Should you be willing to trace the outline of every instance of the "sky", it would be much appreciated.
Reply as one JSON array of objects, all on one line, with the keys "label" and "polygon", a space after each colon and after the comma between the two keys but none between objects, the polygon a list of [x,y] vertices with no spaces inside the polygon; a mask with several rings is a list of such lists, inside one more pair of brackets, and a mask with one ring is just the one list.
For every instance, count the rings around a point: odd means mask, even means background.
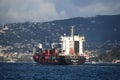
[{"label": "sky", "polygon": [[113,15],[120,14],[120,0],[0,0],[0,24],[10,23],[23,22],[43,22],[55,20],[59,20],[64,19],[76,17],[90,17],[98,15]]}]

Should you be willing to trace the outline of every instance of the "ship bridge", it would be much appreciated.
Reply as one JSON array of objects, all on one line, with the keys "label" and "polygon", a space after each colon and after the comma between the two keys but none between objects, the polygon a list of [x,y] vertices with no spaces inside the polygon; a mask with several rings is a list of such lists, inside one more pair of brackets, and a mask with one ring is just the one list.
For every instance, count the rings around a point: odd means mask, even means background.
[{"label": "ship bridge", "polygon": [[83,54],[83,42],[85,41],[85,37],[83,36],[78,35],[74,35],[74,27],[72,26],[71,32],[71,36],[64,36],[66,35],[62,36],[61,36],[62,50],[64,55],[75,54],[81,54],[79,55]]}]

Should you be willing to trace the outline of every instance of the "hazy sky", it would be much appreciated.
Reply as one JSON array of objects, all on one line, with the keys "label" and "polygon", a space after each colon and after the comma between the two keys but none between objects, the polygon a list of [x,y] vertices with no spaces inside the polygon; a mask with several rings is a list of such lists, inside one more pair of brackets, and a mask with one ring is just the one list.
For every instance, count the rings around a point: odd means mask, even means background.
[{"label": "hazy sky", "polygon": [[88,17],[98,15],[109,15],[120,14],[120,0],[0,0],[0,24],[3,23],[20,22],[30,21],[35,22],[42,22],[46,21],[62,19],[74,17]]}]

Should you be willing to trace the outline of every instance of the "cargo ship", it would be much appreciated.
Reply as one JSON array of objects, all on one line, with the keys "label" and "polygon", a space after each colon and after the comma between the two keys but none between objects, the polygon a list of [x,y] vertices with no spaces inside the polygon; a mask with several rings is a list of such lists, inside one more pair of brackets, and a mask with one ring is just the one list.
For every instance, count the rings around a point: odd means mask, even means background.
[{"label": "cargo ship", "polygon": [[[71,34],[70,36],[66,36],[65,33],[62,37],[61,35],[60,42],[61,43],[54,43],[51,45],[51,49],[47,49],[47,50],[42,47],[42,44],[39,44],[39,46],[36,50],[36,47],[33,51],[33,57],[34,61],[41,64],[45,64],[58,65],[77,65],[84,64],[86,59],[83,52],[83,43],[85,40],[84,36],[76,35],[74,35],[74,26],[72,26],[71,30]],[[59,49],[55,47],[56,44],[60,44],[61,45],[61,49],[60,47]]]}]

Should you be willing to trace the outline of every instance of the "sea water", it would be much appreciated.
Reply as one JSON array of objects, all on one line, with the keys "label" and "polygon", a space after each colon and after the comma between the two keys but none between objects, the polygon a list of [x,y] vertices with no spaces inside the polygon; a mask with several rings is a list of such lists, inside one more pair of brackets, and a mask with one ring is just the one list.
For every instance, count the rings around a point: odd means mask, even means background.
[{"label": "sea water", "polygon": [[34,63],[0,63],[0,80],[120,80],[120,64],[92,64],[76,65],[42,65]]}]

